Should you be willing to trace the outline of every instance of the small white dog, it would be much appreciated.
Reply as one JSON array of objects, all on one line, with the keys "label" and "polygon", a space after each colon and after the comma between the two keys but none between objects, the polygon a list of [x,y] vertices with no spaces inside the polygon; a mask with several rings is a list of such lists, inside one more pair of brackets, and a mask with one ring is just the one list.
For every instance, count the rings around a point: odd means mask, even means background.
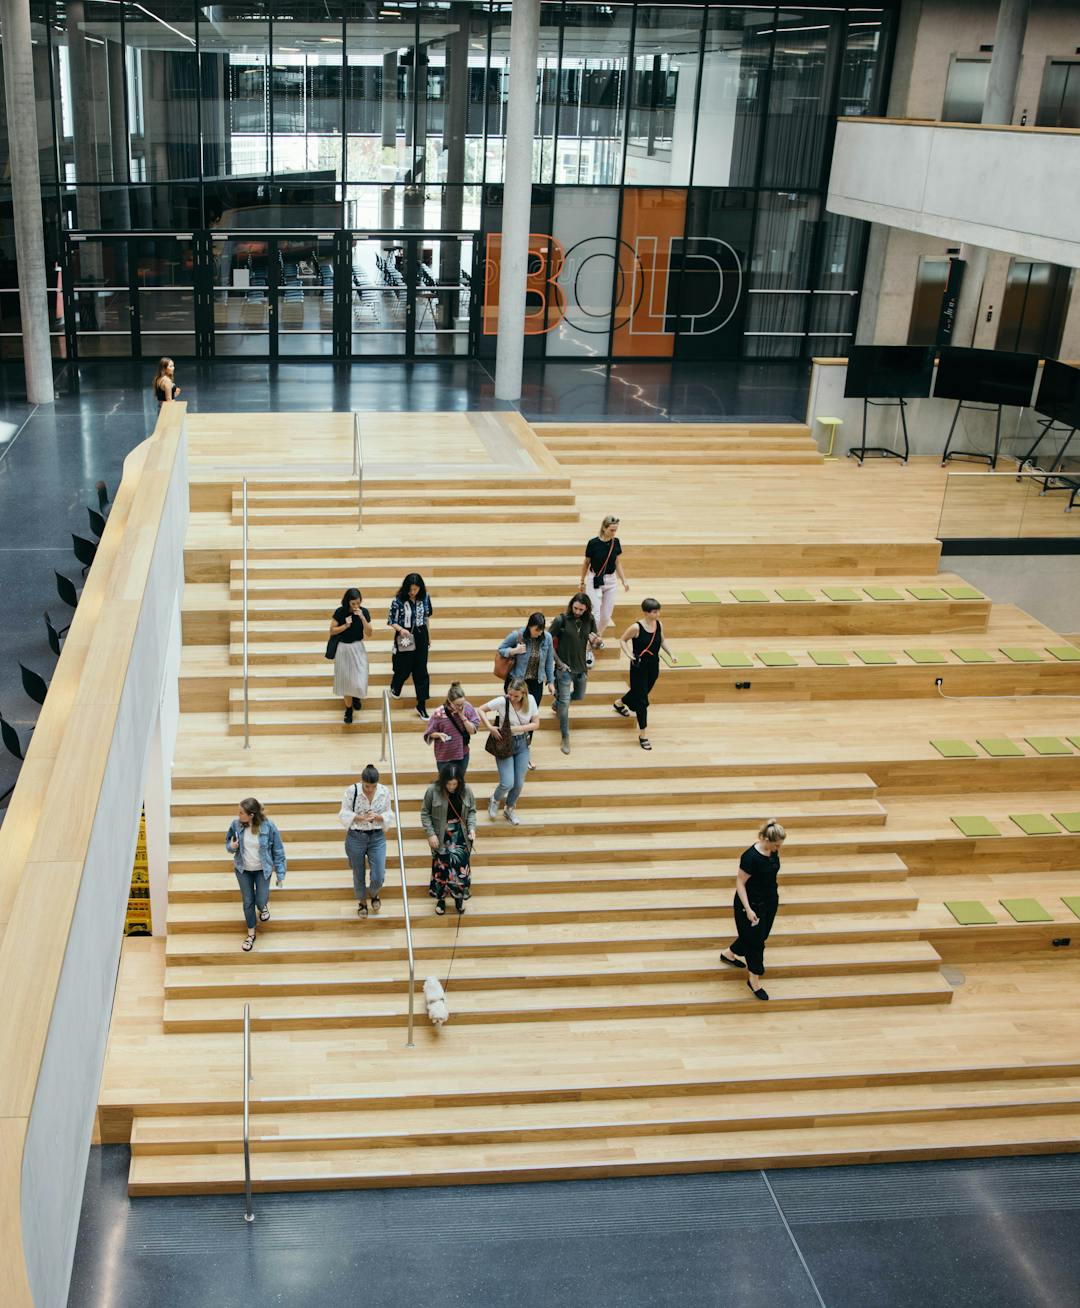
[{"label": "small white dog", "polygon": [[446,1023],[449,1017],[449,1011],[443,986],[436,977],[428,977],[425,981],[423,986],[429,1019],[435,1026],[440,1026]]}]

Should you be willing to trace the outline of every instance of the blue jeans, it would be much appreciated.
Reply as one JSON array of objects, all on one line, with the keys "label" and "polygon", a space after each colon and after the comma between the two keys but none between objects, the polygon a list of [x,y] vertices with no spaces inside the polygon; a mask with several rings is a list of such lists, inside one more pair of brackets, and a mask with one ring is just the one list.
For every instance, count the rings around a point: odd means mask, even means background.
[{"label": "blue jeans", "polygon": [[254,930],[256,926],[256,909],[262,909],[267,906],[270,892],[270,878],[265,875],[259,870],[254,872],[244,871],[234,871],[242,896],[245,920],[248,930]]},{"label": "blue jeans", "polygon": [[[383,830],[364,831],[351,828],[346,836],[345,849],[352,872],[354,889],[358,903],[366,902],[368,888],[373,898],[378,898],[385,879],[386,845],[386,836]],[[365,862],[369,871],[368,886],[365,885]]]},{"label": "blue jeans", "polygon": [[507,808],[514,808],[523,788],[528,768],[529,756],[527,737],[519,736],[513,752],[509,757],[496,759],[499,777],[499,781],[493,796],[493,801],[497,804],[505,798]]},{"label": "blue jeans", "polygon": [[569,703],[583,700],[586,690],[589,672],[573,673],[568,670],[556,669],[556,699],[561,733],[563,740],[569,740]]}]

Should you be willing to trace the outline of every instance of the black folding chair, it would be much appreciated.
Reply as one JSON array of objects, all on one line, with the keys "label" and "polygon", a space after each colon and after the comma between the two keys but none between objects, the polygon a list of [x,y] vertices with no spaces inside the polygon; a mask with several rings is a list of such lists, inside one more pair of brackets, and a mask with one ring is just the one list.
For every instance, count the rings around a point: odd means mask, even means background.
[{"label": "black folding chair", "polygon": [[99,541],[105,529],[106,521],[102,514],[87,505],[87,510],[91,532]]},{"label": "black folding chair", "polygon": [[[63,603],[74,610],[77,608],[79,600],[78,592],[73,582],[64,575],[54,571],[56,582],[57,592]],[[69,629],[70,625],[60,629],[60,636],[65,635]]]},{"label": "black folding chair", "polygon": [[109,502],[109,497],[106,484],[102,479],[96,482],[95,489],[97,494],[99,509],[103,515]]},{"label": "black folding chair", "polygon": [[48,685],[40,675],[27,668],[20,662],[21,677],[24,690],[29,697],[40,706],[44,705],[48,689]]},{"label": "black folding chair", "polygon": [[73,548],[77,560],[83,565],[82,572],[85,577],[96,556],[97,544],[92,541],[72,533]]},{"label": "black folding chair", "polygon": [[44,611],[43,616],[47,630],[47,636],[50,647],[56,656],[59,657],[61,653],[61,632],[56,628],[52,622],[48,611]]},{"label": "black folding chair", "polygon": [[[0,713],[0,736],[7,751],[21,763],[24,759],[24,755],[19,737],[13,726],[4,719]],[[13,792],[15,786],[14,784],[0,796],[0,807],[4,806]]]}]

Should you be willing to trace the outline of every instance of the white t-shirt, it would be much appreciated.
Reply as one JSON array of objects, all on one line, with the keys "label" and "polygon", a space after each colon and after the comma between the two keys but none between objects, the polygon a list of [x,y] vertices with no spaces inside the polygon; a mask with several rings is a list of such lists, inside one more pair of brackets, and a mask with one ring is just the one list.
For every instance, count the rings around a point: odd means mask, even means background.
[{"label": "white t-shirt", "polygon": [[502,726],[502,715],[509,701],[511,726],[519,727],[528,723],[538,713],[538,707],[532,695],[528,693],[525,708],[519,711],[506,696],[497,696],[482,706],[497,726]]},{"label": "white t-shirt", "polygon": [[260,836],[248,826],[243,829],[241,838],[242,860],[243,869],[250,872],[262,871],[262,862],[260,850]]}]

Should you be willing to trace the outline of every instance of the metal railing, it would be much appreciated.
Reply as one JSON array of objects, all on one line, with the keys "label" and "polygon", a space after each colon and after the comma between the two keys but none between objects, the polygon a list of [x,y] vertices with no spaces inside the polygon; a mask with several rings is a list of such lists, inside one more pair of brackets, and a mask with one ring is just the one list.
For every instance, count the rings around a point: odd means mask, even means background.
[{"label": "metal railing", "polygon": [[382,690],[382,739],[380,761],[386,761],[388,746],[394,811],[396,818],[396,831],[408,965],[408,1028],[407,1047],[412,1048],[414,1044],[413,1039],[415,996],[415,964],[402,833],[402,812],[399,798],[389,690]]},{"label": "metal railing", "polygon": [[243,1013],[243,1143],[244,1165],[245,1221],[249,1223],[253,1221],[251,1170],[250,1157],[250,1090],[251,1074],[250,1033],[250,1005],[245,1003]]},{"label": "metal railing", "polygon": [[353,417],[353,475],[358,479],[357,520],[358,531],[362,530],[363,492],[363,457],[359,414],[354,412]]},{"label": "metal railing", "polygon": [[243,697],[244,749],[250,748],[249,735],[249,638],[248,599],[249,571],[248,546],[248,483],[245,477],[242,483],[242,563],[243,581],[242,610],[243,642]]}]

